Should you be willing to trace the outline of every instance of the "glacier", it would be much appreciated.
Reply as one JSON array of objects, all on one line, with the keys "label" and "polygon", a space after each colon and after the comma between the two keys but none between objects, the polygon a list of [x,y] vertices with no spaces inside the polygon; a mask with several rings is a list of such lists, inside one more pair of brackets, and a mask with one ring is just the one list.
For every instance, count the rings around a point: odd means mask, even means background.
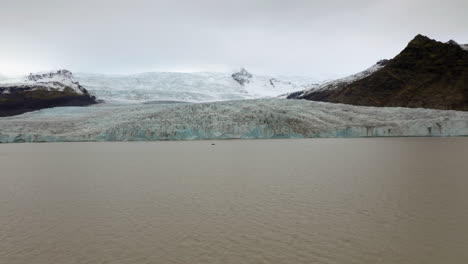
[{"label": "glacier", "polygon": [[[284,76],[267,76],[248,73],[244,68],[239,73],[205,72],[186,73],[180,72],[152,72],[129,75],[115,75],[80,73],[74,74],[79,83],[98,98],[110,103],[139,103],[147,101],[173,101],[196,102],[209,102],[234,100],[268,98],[305,89],[316,83],[316,79],[310,77]],[[240,80],[236,78],[237,74],[247,73]]]},{"label": "glacier", "polygon": [[220,139],[256,139],[289,138],[342,137],[390,137],[413,136],[468,136],[468,112],[423,109],[366,107],[301,100],[273,99],[256,99],[205,103],[192,103],[160,102],[133,104],[101,104],[85,107],[60,107],[45,109],[16,116],[0,118],[0,143],[20,142],[113,141],[193,140]]}]

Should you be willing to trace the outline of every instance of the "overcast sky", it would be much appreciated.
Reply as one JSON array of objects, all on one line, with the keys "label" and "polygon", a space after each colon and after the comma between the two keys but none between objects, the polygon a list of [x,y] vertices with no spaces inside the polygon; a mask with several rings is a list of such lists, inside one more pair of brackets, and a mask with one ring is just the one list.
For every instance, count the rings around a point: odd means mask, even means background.
[{"label": "overcast sky", "polygon": [[462,0],[282,0],[131,0],[0,0],[0,74],[23,73],[61,68],[82,72],[119,73],[130,73],[152,71],[228,71],[242,66],[255,73],[271,74],[306,75],[322,78],[330,78],[358,72],[370,66],[380,59],[393,57],[418,33],[443,41],[453,39],[461,43],[468,43],[468,0]]}]

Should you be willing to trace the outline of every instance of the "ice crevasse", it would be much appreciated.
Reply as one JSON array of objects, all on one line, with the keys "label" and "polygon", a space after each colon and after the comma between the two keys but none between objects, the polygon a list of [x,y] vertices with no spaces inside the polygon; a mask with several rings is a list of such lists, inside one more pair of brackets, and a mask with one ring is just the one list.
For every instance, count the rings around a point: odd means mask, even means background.
[{"label": "ice crevasse", "polygon": [[272,99],[258,99],[254,100],[230,101],[210,103],[162,103],[140,104],[107,104],[85,107],[59,107],[32,112],[17,116],[0,118],[0,142],[53,142],[76,141],[126,141],[171,140],[224,139],[245,139],[335,137],[437,136],[468,136],[468,112],[464,112],[422,109],[365,107],[300,100]]}]

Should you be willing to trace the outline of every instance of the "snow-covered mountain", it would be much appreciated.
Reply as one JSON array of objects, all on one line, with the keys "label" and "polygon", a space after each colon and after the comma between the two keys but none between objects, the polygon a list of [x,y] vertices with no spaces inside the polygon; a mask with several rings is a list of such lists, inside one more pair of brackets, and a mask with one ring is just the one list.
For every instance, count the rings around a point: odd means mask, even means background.
[{"label": "snow-covered mountain", "polygon": [[311,93],[320,91],[324,91],[337,89],[346,85],[354,82],[360,80],[369,76],[375,72],[383,68],[390,60],[379,60],[376,64],[369,68],[363,71],[346,77],[331,81],[322,83],[322,84],[310,87],[301,91],[292,93],[286,96],[289,99],[301,98],[305,96]]},{"label": "snow-covered mountain", "polygon": [[15,79],[11,79],[0,81],[0,117],[5,116],[17,115],[23,113],[40,109],[61,106],[84,106],[97,103],[98,102],[95,97],[89,94],[87,90],[78,83],[74,78],[71,72],[66,70],[58,70],[60,71],[37,74],[31,74],[27,77]]},{"label": "snow-covered mountain", "polygon": [[82,95],[86,93],[86,91],[74,78],[71,72],[67,70],[60,70],[53,72],[31,74],[27,77],[23,77],[10,79],[5,77],[2,80],[0,75],[0,93],[10,93],[12,89],[20,89],[30,91],[34,91],[39,89],[46,91],[57,91],[62,92],[66,90]]},{"label": "snow-covered mountain", "polygon": [[195,73],[167,72],[154,72],[131,75],[112,75],[81,73],[76,74],[77,80],[88,90],[98,98],[110,102],[130,102],[163,101],[206,102],[275,97],[279,95],[305,89],[309,85],[316,82],[314,78],[298,77],[277,77],[256,75],[251,73],[244,69],[239,70],[241,71],[232,74],[228,73],[205,72]]}]

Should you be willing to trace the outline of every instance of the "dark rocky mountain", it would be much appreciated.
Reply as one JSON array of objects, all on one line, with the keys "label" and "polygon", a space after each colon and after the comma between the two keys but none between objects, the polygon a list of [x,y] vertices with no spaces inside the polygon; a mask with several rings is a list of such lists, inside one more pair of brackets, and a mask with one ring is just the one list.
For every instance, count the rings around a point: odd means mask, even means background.
[{"label": "dark rocky mountain", "polygon": [[8,116],[15,115],[44,108],[60,106],[84,106],[97,103],[96,98],[90,94],[86,89],[73,79],[72,73],[66,70],[60,70],[56,72],[43,74],[29,75],[25,82],[15,83],[0,83],[0,116]]},{"label": "dark rocky mountain", "polygon": [[304,99],[318,101],[367,106],[392,107],[429,108],[449,110],[459,110],[468,111],[468,52],[467,45],[460,45],[454,41],[443,43],[418,34],[402,52],[390,61],[386,61],[369,74],[346,81],[336,82],[332,85],[325,85],[319,89],[291,94],[289,99]]}]

